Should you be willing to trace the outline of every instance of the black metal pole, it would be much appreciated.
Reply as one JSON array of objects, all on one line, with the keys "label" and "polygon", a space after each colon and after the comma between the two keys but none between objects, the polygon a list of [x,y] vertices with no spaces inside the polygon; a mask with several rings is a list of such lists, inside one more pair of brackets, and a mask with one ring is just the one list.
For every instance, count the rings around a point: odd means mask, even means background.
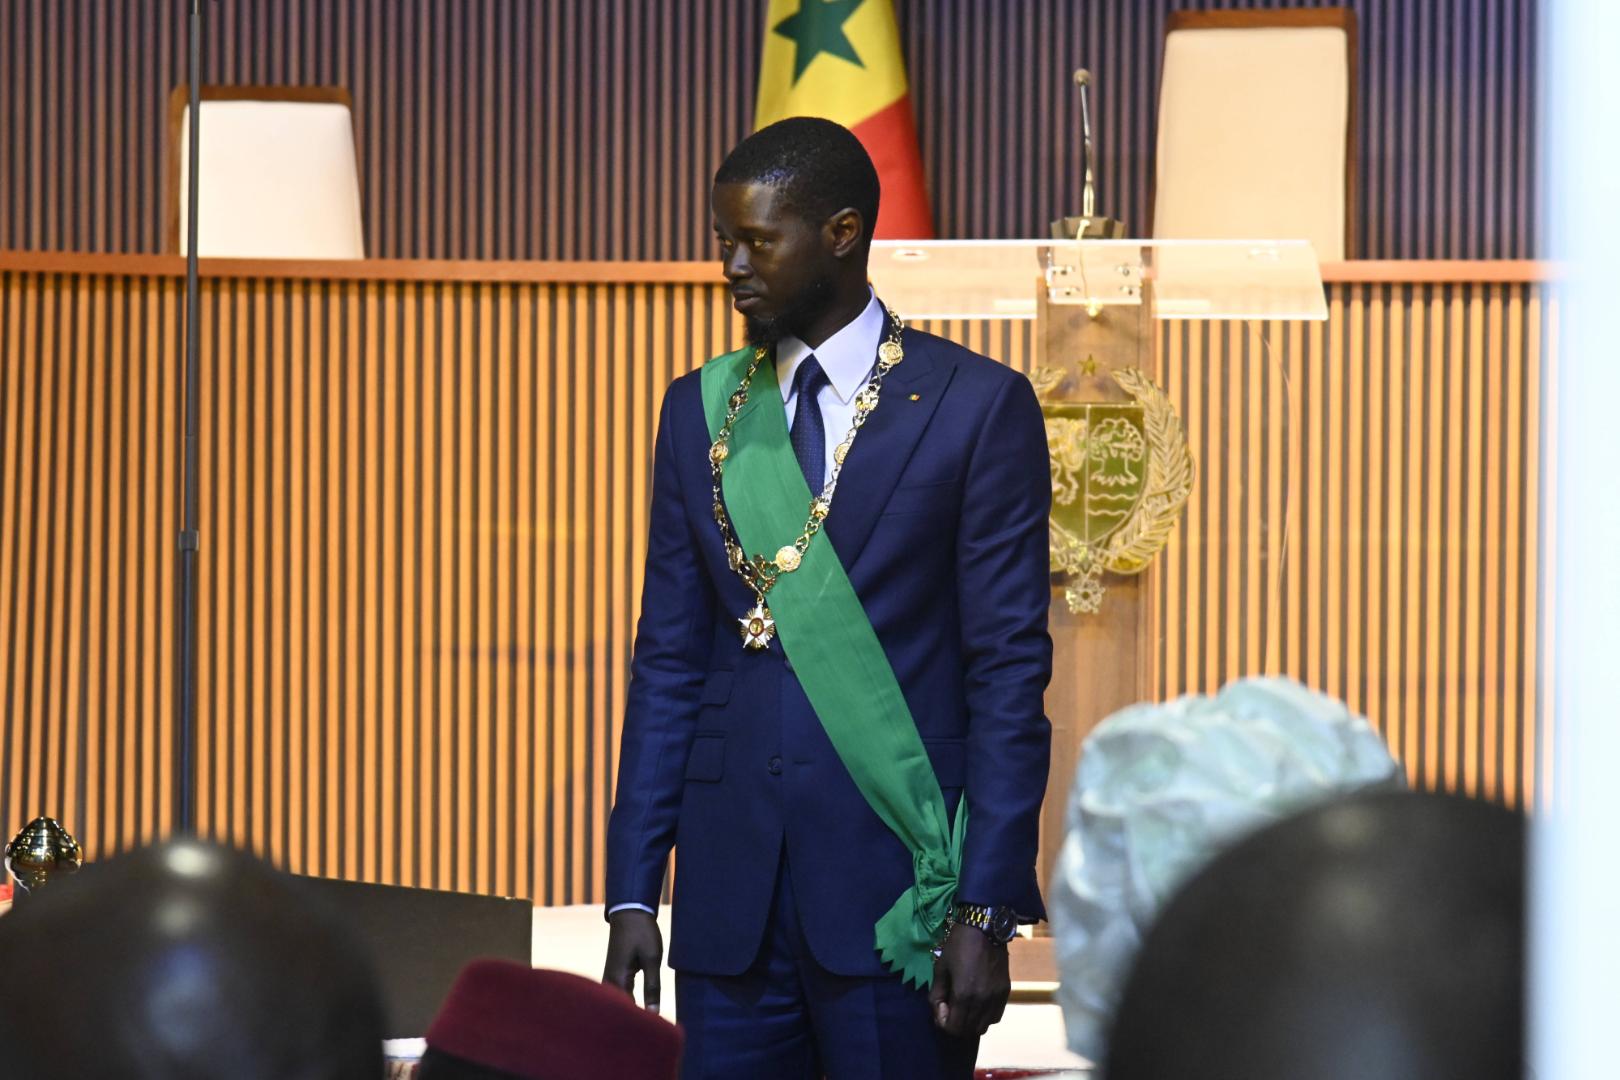
[{"label": "black metal pole", "polygon": [[198,412],[199,326],[198,233],[201,55],[201,0],[190,0],[189,144],[184,378],[184,432],[182,458],[182,522],[178,545],[177,654],[176,737],[177,832],[188,836],[196,832],[196,758],[198,607],[197,594],[199,543]]}]

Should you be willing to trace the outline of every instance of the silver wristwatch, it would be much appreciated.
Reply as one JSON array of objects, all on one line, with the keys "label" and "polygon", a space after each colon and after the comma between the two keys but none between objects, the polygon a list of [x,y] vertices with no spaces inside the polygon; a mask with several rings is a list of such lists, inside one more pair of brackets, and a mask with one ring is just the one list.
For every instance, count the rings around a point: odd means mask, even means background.
[{"label": "silver wristwatch", "polygon": [[1018,925],[1017,915],[1013,907],[958,903],[953,908],[947,924],[960,924],[970,926],[983,932],[993,943],[1005,946],[1016,936]]}]

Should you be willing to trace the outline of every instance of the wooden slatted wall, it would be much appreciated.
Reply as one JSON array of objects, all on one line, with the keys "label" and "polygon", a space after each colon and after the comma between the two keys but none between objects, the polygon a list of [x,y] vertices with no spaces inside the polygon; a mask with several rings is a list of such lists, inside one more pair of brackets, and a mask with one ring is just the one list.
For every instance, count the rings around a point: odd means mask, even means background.
[{"label": "wooden slatted wall", "polygon": [[[738,332],[720,289],[700,284],[492,283],[207,277],[204,281],[201,819],[204,832],[254,846],[295,871],[527,896],[545,904],[600,901],[603,836],[644,550],[652,430],[662,387],[699,359],[731,347]],[[1368,711],[1421,786],[1459,787],[1522,803],[1539,791],[1545,739],[1535,681],[1540,434],[1552,315],[1537,286],[1335,285],[1325,328],[1168,325],[1162,358],[1169,388],[1184,411],[1203,472],[1192,512],[1162,566],[1161,693],[1209,688],[1239,672],[1290,671]],[[96,858],[164,832],[171,821],[172,640],[179,281],[171,274],[0,271],[0,827],[11,831],[40,811],[60,815]],[[1033,357],[1030,324],[952,323],[932,327],[1025,370]]]},{"label": "wooden slatted wall", "polygon": [[1541,672],[1547,671],[1544,604],[1549,596],[1538,567],[1546,478],[1542,437],[1557,306],[1540,286],[1492,284],[1348,284],[1330,288],[1330,319],[1326,324],[1169,323],[1161,336],[1161,376],[1185,423],[1201,474],[1185,520],[1162,555],[1155,581],[1161,637],[1156,682],[1159,697],[1211,691],[1240,674],[1286,673],[1342,699],[1378,726],[1415,786],[1480,794],[1513,805],[1531,805],[1551,778]]}]

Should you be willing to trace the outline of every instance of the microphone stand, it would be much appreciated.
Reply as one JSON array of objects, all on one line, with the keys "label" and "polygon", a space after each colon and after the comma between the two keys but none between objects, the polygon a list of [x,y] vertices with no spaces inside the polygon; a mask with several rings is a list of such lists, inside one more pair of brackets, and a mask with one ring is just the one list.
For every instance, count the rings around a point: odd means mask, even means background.
[{"label": "microphone stand", "polygon": [[1074,73],[1074,80],[1079,89],[1082,130],[1082,207],[1080,216],[1066,216],[1051,223],[1053,239],[1122,239],[1125,234],[1125,224],[1115,219],[1095,214],[1095,197],[1094,150],[1090,123],[1088,88],[1092,80],[1091,72],[1081,68]]},{"label": "microphone stand", "polygon": [[176,768],[177,834],[196,834],[196,743],[198,651],[199,462],[198,412],[199,324],[198,211],[200,161],[201,0],[190,0],[190,45],[187,192],[187,232],[184,375],[184,432],[181,467],[182,524],[178,539],[176,697]]}]

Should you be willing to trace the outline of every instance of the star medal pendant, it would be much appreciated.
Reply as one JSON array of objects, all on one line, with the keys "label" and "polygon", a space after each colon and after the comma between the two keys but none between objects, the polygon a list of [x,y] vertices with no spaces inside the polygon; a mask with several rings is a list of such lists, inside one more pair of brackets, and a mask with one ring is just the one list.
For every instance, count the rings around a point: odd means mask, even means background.
[{"label": "star medal pendant", "polygon": [[745,647],[752,649],[767,649],[775,633],[775,625],[769,609],[760,601],[742,617],[738,619],[741,634]]}]

